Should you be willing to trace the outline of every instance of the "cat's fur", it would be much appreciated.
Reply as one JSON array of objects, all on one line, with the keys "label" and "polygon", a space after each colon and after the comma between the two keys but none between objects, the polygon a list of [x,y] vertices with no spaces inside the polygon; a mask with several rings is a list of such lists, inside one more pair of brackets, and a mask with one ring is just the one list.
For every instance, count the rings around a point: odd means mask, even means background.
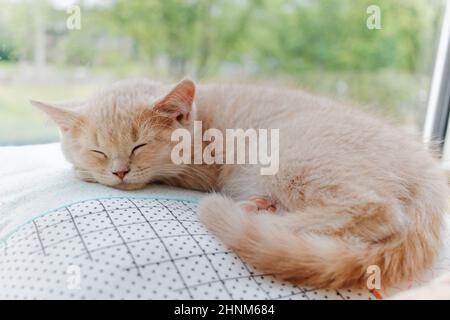
[{"label": "cat's fur", "polygon": [[[220,192],[205,197],[200,204],[201,221],[248,262],[262,270],[305,285],[320,287],[365,286],[368,275],[366,271],[369,266],[376,265],[380,268],[382,285],[387,286],[415,276],[431,265],[441,243],[441,227],[446,206],[447,183],[436,162],[422,146],[400,131],[365,113],[300,91],[266,87],[235,85],[206,85],[195,88],[191,81],[184,81],[174,88],[145,80],[130,80],[120,82],[77,105],[66,108],[53,104],[34,102],[59,124],[62,134],[62,147],[67,159],[73,164],[80,178],[126,189],[138,188],[155,181],[199,190]],[[216,128],[223,131],[227,128],[280,128],[280,166],[277,175],[261,176],[258,165],[176,165],[171,162],[170,153],[176,142],[169,141],[174,128],[192,128],[192,119],[203,120],[203,129]],[[250,199],[255,196],[269,199],[277,209],[276,213],[265,210],[252,214],[244,211],[238,202]],[[123,181],[111,172],[116,166],[126,166],[130,170]],[[131,153],[134,147],[144,143],[148,144]],[[103,151],[107,157],[89,150]],[[190,109],[195,99],[195,113]]]}]

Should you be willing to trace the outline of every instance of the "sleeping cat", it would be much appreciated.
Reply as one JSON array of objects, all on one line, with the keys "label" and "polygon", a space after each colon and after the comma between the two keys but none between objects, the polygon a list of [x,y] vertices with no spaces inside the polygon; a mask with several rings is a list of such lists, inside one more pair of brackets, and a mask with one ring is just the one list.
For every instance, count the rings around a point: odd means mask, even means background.
[{"label": "sleeping cat", "polygon": [[[73,164],[77,176],[84,180],[122,189],[141,188],[150,183],[161,183],[199,190],[219,192],[205,196],[199,205],[200,217],[207,227],[245,260],[262,271],[305,285],[324,287],[365,286],[374,265],[379,268],[382,286],[389,286],[415,276],[430,266],[440,247],[443,216],[446,210],[447,184],[435,161],[422,146],[394,128],[373,117],[326,99],[295,90],[243,85],[207,85],[195,87],[193,81],[185,80],[173,87],[143,79],[121,81],[86,100],[68,104],[31,101],[46,113],[59,125],[62,135],[62,148],[67,160]],[[252,128],[279,129],[279,171],[274,175],[261,175],[259,165],[175,164],[171,161],[171,151],[177,142],[171,140],[171,134],[177,127],[192,130],[193,120],[202,120],[203,129]]]}]

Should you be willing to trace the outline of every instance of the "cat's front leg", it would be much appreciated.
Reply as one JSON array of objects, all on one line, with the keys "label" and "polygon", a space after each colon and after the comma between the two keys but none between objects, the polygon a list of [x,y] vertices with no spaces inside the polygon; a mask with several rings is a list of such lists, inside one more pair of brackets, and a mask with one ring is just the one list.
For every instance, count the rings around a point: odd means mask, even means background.
[{"label": "cat's front leg", "polygon": [[81,180],[92,183],[96,183],[97,182],[93,177],[87,170],[75,166],[73,167],[75,174],[75,176]]}]

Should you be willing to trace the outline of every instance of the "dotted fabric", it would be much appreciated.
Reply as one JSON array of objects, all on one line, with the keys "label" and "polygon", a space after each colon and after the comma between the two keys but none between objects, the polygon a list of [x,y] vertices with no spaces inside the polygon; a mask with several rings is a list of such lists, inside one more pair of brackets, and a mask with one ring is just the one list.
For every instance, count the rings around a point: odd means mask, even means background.
[{"label": "dotted fabric", "polygon": [[182,200],[125,198],[112,198],[91,200],[73,204],[38,217],[22,226],[6,239],[0,242],[0,299],[374,299],[373,295],[367,290],[318,290],[298,287],[261,273],[253,269],[228,249],[199,222],[196,212],[198,203]]}]

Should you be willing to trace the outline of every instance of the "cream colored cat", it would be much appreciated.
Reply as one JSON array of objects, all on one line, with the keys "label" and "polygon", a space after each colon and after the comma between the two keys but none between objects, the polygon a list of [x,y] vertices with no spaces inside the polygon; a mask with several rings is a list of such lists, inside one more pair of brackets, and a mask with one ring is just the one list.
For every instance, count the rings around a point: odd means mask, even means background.
[{"label": "cream colored cat", "polygon": [[[117,83],[88,100],[70,105],[32,102],[52,117],[61,129],[63,152],[81,179],[124,189],[133,189],[157,182],[200,190],[221,192],[206,196],[200,203],[200,219],[221,239],[244,259],[264,272],[276,274],[291,281],[319,287],[366,286],[368,266],[377,265],[380,269],[382,286],[387,286],[415,276],[430,266],[440,246],[443,215],[446,210],[447,184],[435,161],[421,145],[394,128],[364,113],[300,91],[265,87],[234,85],[203,85],[196,89],[191,81],[185,80],[173,88],[146,80],[130,80]],[[280,130],[280,166],[277,175],[261,176],[258,165],[174,165],[169,155],[176,142],[171,142],[171,134],[175,128],[192,128],[193,119],[203,121],[203,129],[216,128],[223,131],[227,128],[260,128]]]}]

